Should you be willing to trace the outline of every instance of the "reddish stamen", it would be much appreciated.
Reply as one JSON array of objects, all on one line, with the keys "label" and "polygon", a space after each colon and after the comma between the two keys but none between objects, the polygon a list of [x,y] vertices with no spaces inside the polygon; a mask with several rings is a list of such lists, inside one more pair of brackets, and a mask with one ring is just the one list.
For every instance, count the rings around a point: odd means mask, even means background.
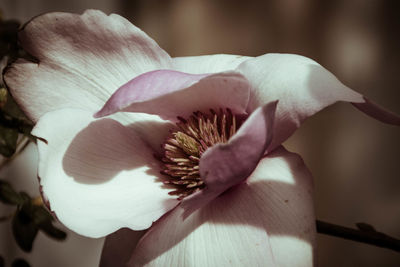
[{"label": "reddish stamen", "polygon": [[200,190],[206,186],[204,182],[200,177],[199,166],[201,155],[210,147],[218,143],[225,143],[235,134],[241,123],[238,123],[236,118],[229,109],[223,110],[221,108],[219,114],[213,110],[209,110],[211,114],[205,114],[199,111],[195,112],[187,119],[178,116],[179,121],[177,124],[179,130],[172,133],[162,146],[164,150],[164,156],[160,159],[164,164],[161,173],[168,176],[164,183],[176,187],[174,191],[169,192],[169,194],[178,196],[179,200]]}]

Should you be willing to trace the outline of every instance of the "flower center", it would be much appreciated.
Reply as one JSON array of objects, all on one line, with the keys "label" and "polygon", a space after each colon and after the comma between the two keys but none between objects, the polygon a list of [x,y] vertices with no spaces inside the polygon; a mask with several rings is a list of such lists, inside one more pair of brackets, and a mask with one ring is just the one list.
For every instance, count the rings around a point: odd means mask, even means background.
[{"label": "flower center", "polygon": [[178,117],[179,121],[177,124],[179,130],[173,132],[163,145],[164,153],[162,160],[164,169],[160,172],[168,177],[163,183],[176,187],[174,191],[169,192],[169,194],[178,196],[178,201],[187,196],[204,188],[206,185],[200,176],[199,165],[200,159],[203,153],[210,147],[219,143],[226,143],[236,132],[244,120],[235,117],[229,109],[222,110],[218,113],[211,109],[209,114],[205,114],[201,112],[195,112],[187,119]]}]

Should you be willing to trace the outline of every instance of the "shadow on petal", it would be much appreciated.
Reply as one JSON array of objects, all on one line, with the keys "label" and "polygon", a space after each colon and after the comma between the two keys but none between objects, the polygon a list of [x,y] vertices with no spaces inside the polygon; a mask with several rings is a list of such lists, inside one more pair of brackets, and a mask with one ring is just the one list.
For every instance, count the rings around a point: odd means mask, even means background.
[{"label": "shadow on petal", "polygon": [[160,177],[159,171],[160,169],[159,163],[153,156],[154,151],[142,136],[145,132],[146,128],[154,131],[165,132],[165,124],[154,122],[137,122],[141,125],[132,124],[127,128],[116,121],[111,119],[102,119],[92,122],[75,136],[68,148],[63,159],[63,167],[66,174],[72,177],[77,181],[84,184],[97,184],[107,182],[123,171],[129,171],[144,166],[151,167],[146,172],[154,177]]},{"label": "shadow on petal", "polygon": [[[313,248],[315,244],[315,220],[312,193],[312,180],[310,174],[298,156],[289,160],[283,164],[278,164],[276,169],[273,173],[282,173],[285,177],[269,176],[268,169],[256,170],[251,177],[264,174],[263,180],[256,178],[254,182],[244,183],[234,187],[224,193],[206,206],[195,212],[184,220],[182,218],[182,209],[179,207],[167,214],[154,224],[139,243],[131,259],[133,266],[149,263],[160,263],[159,260],[170,259],[184,253],[185,257],[192,260],[196,258],[194,251],[200,252],[207,249],[207,244],[218,247],[218,243],[229,243],[229,234],[236,235],[235,230],[245,228],[254,233],[252,229],[258,229],[267,234],[273,256],[278,264],[283,263],[289,266],[288,261],[302,260],[306,262],[300,266],[312,265],[313,259]],[[282,255],[286,251],[293,255],[292,259],[287,259]],[[221,239],[220,231],[229,232],[225,239]],[[251,238],[243,237],[244,242],[250,242],[249,245],[254,245]],[[269,248],[265,246],[265,253],[269,252]],[[225,244],[230,247],[236,244]],[[272,156],[267,160],[273,160]],[[221,245],[221,250],[225,249]]]},{"label": "shadow on petal", "polygon": [[117,231],[107,236],[105,240],[101,255],[99,266],[102,267],[106,267],[125,266],[125,264],[129,259],[137,243],[140,239],[145,233],[145,231],[134,231],[127,228],[122,228]]}]

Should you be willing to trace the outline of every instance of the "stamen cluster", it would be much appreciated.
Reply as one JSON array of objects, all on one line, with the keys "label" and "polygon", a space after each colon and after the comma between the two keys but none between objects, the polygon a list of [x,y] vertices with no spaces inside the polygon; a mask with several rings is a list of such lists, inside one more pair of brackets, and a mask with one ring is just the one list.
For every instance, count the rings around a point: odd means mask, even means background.
[{"label": "stamen cluster", "polygon": [[187,119],[178,117],[179,121],[177,124],[179,130],[173,132],[163,145],[164,153],[162,160],[164,168],[161,173],[167,175],[168,179],[163,182],[166,184],[173,185],[176,189],[168,193],[171,195],[177,195],[179,200],[189,195],[202,189],[206,186],[204,182],[200,177],[199,166],[201,155],[210,147],[219,143],[226,143],[236,132],[239,126],[236,118],[229,109],[222,110],[218,113],[211,109],[209,114],[205,114],[199,111],[194,113]]}]

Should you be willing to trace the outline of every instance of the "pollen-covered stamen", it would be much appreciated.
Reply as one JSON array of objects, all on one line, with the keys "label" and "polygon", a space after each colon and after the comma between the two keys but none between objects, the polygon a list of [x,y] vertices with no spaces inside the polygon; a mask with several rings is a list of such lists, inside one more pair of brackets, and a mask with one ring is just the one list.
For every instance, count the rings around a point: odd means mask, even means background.
[{"label": "pollen-covered stamen", "polygon": [[201,112],[194,112],[190,118],[186,119],[178,117],[179,121],[177,124],[179,130],[172,133],[163,145],[164,153],[162,160],[164,168],[161,173],[167,175],[168,179],[163,182],[172,185],[177,188],[169,194],[178,196],[178,199],[182,199],[187,196],[205,187],[205,182],[200,178],[199,165],[200,157],[208,148],[218,143],[225,143],[235,134],[241,123],[238,123],[236,118],[229,109],[222,110],[218,113],[211,109],[209,114],[205,114]]}]

